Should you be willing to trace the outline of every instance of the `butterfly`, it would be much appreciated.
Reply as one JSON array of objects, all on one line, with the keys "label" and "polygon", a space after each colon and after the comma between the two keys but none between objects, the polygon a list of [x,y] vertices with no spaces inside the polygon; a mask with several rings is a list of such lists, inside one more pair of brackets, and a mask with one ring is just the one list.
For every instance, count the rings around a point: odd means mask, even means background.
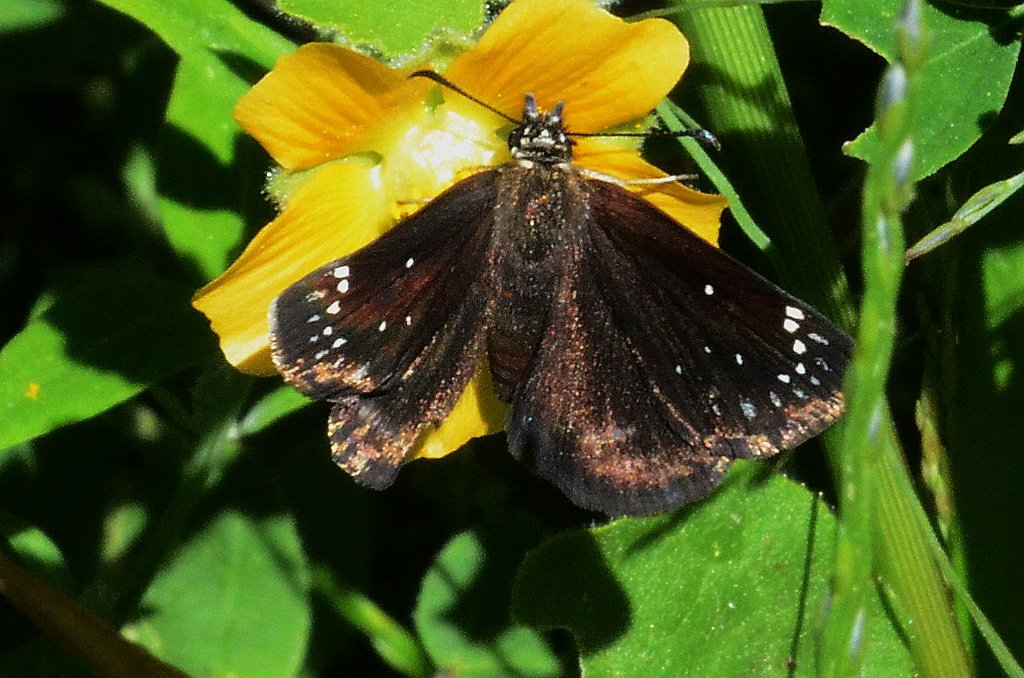
[{"label": "butterfly", "polygon": [[733,459],[767,457],[810,438],[829,426],[843,411],[841,380],[853,346],[849,337],[823,315],[725,254],[622,185],[589,175],[572,164],[572,139],[563,122],[563,102],[544,112],[527,93],[522,119],[508,137],[512,160],[463,179],[364,248],[312,272],[285,290],[270,307],[272,358],[286,381],[308,397],[333,403],[327,429],[334,460],[359,483],[379,490],[391,485],[426,427],[442,423],[481,364],[489,368],[497,396],[510,405],[505,428],[510,452],[580,506],[614,516],[654,514],[710,495]]}]

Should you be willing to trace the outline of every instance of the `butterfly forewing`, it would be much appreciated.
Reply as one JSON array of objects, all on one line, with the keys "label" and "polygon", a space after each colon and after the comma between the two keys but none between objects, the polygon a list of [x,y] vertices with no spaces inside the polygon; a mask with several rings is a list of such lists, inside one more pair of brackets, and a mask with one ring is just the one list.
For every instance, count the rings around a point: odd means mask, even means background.
[{"label": "butterfly forewing", "polygon": [[[821,314],[694,235],[647,202],[609,183],[590,181],[595,229],[591,237],[594,259],[603,263],[596,269],[604,274],[601,286],[608,304],[619,313],[638,361],[665,402],[710,415],[715,433],[705,440],[705,446],[734,448],[742,456],[758,456],[797,444],[828,426],[841,411],[841,377],[852,348],[850,338]],[[624,322],[635,312],[651,321],[643,323]]]},{"label": "butterfly forewing", "polygon": [[554,298],[551,329],[509,421],[512,447],[579,504],[611,514],[647,514],[707,495],[733,458],[764,456],[792,446],[826,427],[841,410],[840,373],[850,353],[849,338],[816,312],[687,231],[651,205],[617,185],[588,180],[591,210],[571,255],[570,273]]},{"label": "butterfly forewing", "polygon": [[485,172],[462,181],[365,248],[325,266],[290,286],[271,308],[271,346],[277,368],[291,384],[311,397],[335,403],[328,429],[335,460],[362,483],[379,488],[390,484],[424,426],[442,422],[471,378],[482,353],[489,285],[485,273],[494,197],[494,172]]}]

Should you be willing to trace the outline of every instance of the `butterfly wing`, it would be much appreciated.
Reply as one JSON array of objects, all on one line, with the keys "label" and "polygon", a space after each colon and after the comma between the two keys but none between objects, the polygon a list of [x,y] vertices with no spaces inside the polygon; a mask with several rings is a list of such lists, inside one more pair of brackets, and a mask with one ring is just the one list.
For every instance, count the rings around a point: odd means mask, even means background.
[{"label": "butterfly wing", "polygon": [[361,483],[381,490],[391,484],[425,426],[442,422],[473,375],[482,354],[486,311],[491,295],[485,272],[494,203],[496,173],[484,172],[461,181],[369,245],[310,274],[287,289],[275,302],[270,311],[271,345],[275,364],[288,383],[312,398],[334,403],[328,427],[333,459]]},{"label": "butterfly wing", "polygon": [[610,514],[650,514],[710,494],[732,459],[766,456],[795,445],[826,428],[842,411],[841,376],[852,347],[849,338],[819,313],[703,241],[651,205],[617,185],[590,180],[591,212],[585,223],[552,310],[550,330],[512,410],[508,424],[511,448],[580,505]]}]

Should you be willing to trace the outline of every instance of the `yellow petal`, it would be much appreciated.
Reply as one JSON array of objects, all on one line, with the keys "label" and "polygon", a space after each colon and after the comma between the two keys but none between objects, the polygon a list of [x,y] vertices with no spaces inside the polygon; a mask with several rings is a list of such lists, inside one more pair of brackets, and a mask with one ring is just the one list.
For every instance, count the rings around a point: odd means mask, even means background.
[{"label": "yellow petal", "polygon": [[542,107],[549,108],[558,100],[565,100],[567,127],[575,132],[593,132],[646,115],[673,88],[689,61],[688,43],[673,24],[657,18],[629,24],[585,0],[516,0],[500,14],[475,47],[456,58],[445,74],[450,80],[512,117],[520,118],[524,93],[533,91]]},{"label": "yellow petal", "polygon": [[641,194],[646,199],[707,242],[717,247],[722,213],[727,206],[727,201],[722,195],[702,193],[678,183],[674,183],[634,188],[634,192]]},{"label": "yellow petal", "polygon": [[[722,195],[702,193],[677,182],[627,185],[628,189],[640,195],[708,242],[717,246],[721,215],[728,202]],[[626,181],[638,179],[658,178],[668,176],[665,172],[643,160],[637,152],[617,146],[614,140],[580,139],[576,148],[575,159],[579,166]]]},{"label": "yellow petal", "polygon": [[255,374],[274,374],[274,369],[269,360],[267,315],[270,303],[289,285],[316,269],[367,244],[390,226],[389,206],[383,198],[377,179],[378,169],[352,162],[340,161],[323,166],[297,191],[279,217],[262,229],[227,271],[200,290],[193,299],[193,305],[207,316],[220,339],[222,350],[229,361],[243,371]]},{"label": "yellow petal", "polygon": [[266,149],[278,164],[289,170],[305,168],[364,149],[361,145],[392,109],[421,99],[431,85],[419,79],[407,80],[407,72],[393,70],[367,57],[336,45],[321,43],[310,43],[279,59],[273,70],[257,83],[237,104],[234,113],[237,122]]},{"label": "yellow petal", "polygon": [[494,392],[489,368],[485,360],[449,415],[439,427],[430,429],[422,435],[411,458],[439,458],[457,450],[473,438],[498,432],[503,429],[507,410],[507,405],[498,400]]}]

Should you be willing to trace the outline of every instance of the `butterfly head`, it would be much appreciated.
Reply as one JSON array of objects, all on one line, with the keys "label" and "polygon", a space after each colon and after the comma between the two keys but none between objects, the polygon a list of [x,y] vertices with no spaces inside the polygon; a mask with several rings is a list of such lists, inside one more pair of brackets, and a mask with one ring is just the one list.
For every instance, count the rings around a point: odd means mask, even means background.
[{"label": "butterfly head", "polygon": [[539,108],[532,93],[526,93],[522,122],[511,132],[508,143],[512,154],[516,161],[546,165],[566,164],[572,160],[572,142],[566,131],[562,117],[564,102],[560,101],[549,111],[544,111]]}]

